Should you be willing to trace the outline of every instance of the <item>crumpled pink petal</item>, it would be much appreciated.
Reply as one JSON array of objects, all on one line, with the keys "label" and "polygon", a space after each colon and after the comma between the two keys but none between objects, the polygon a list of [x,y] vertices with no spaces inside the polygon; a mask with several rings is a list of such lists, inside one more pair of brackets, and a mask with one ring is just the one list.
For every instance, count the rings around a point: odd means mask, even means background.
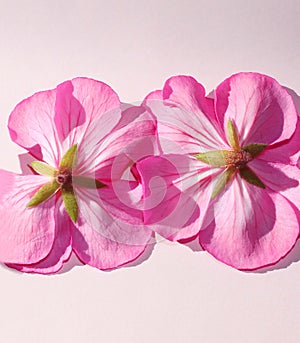
[{"label": "crumpled pink petal", "polygon": [[199,237],[201,246],[219,260],[238,269],[251,270],[275,263],[288,253],[294,245],[299,234],[299,214],[296,214],[294,206],[284,197],[280,194],[267,189],[264,190],[249,184],[237,176],[232,183],[213,205],[214,219],[212,223],[206,228],[200,231]]},{"label": "crumpled pink petal", "polygon": [[258,143],[270,145],[290,138],[295,130],[297,120],[295,107],[291,97],[284,88],[277,83],[277,81],[268,76],[256,73],[240,73],[230,77],[224,81],[216,88],[215,95],[215,106],[218,119],[225,132],[229,118],[235,122],[240,140],[240,144],[243,146],[254,143]]},{"label": "crumpled pink petal", "polygon": [[55,197],[50,198],[47,202],[42,203],[39,207],[33,208],[26,208],[26,206],[35,192],[44,184],[48,181],[47,177],[32,175],[28,175],[24,176],[1,170],[0,171],[0,178],[1,182],[0,193],[0,215],[2,220],[0,228],[0,261],[7,263],[22,263],[26,264],[37,263],[47,256],[52,248],[55,236],[56,227],[55,216]]}]

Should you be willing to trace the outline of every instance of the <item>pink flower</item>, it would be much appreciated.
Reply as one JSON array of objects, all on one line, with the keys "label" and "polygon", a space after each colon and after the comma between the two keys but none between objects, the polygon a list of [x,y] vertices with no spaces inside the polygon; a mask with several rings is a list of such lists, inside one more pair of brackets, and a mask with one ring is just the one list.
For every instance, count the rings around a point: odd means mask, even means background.
[{"label": "pink flower", "polygon": [[[158,129],[162,155],[146,159],[137,164],[146,194],[152,179],[158,173],[150,166],[163,165],[160,176],[164,177],[169,188],[173,188],[174,197],[165,197],[157,206],[145,212],[146,223],[152,224],[161,234],[172,240],[184,240],[194,238],[198,233],[201,246],[220,261],[239,269],[254,269],[277,262],[291,250],[299,236],[299,185],[300,173],[296,164],[300,151],[299,125],[296,111],[292,99],[283,87],[270,77],[255,73],[241,73],[232,76],[220,84],[215,91],[214,100],[206,97],[204,88],[192,77],[182,76],[172,77],[166,82],[162,91],[153,92],[146,98],[145,103],[158,118]],[[168,219],[175,217],[181,219],[180,223]],[[168,214],[164,216],[165,208],[169,208]]]},{"label": "pink flower", "polygon": [[[125,202],[129,184],[134,190],[137,183],[132,176],[131,181],[121,179],[123,174],[142,154],[152,154],[152,141],[156,128],[152,118],[140,108],[133,107],[122,110],[118,95],[106,84],[86,78],[77,78],[59,85],[56,89],[37,93],[17,105],[9,119],[9,128],[12,140],[28,151],[36,159],[30,165],[35,174],[19,175],[0,169],[0,214],[1,218],[0,237],[0,260],[19,270],[26,272],[51,273],[58,271],[69,257],[73,250],[81,261],[100,269],[111,269],[133,260],[142,254],[153,233],[142,225],[143,214]],[[124,190],[123,201],[119,200],[117,193]]]}]

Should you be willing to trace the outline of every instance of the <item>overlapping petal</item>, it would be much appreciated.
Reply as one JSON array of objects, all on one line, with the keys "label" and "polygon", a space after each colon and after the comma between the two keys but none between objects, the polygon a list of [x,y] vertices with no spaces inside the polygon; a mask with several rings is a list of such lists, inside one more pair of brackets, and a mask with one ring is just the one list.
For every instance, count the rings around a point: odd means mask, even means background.
[{"label": "overlapping petal", "polygon": [[291,139],[282,142],[271,146],[266,148],[259,157],[259,158],[272,163],[279,163],[294,166],[298,163],[300,156],[300,139],[297,137],[300,137],[300,120],[298,120],[295,131]]},{"label": "overlapping petal", "polygon": [[213,99],[206,97],[205,90],[203,86],[190,76],[178,75],[180,76],[171,77],[166,81],[162,91],[164,100],[168,99],[170,101],[180,105],[184,108],[188,110],[192,113],[197,113],[200,117],[204,115],[202,114],[208,115],[212,124],[215,125],[216,123],[216,118],[214,110],[214,104]]},{"label": "overlapping petal", "polygon": [[52,248],[48,255],[40,261],[36,263],[30,264],[9,264],[9,266],[23,272],[32,273],[48,274],[57,272],[61,269],[63,265],[70,257],[72,252],[71,235],[71,228],[72,224],[70,218],[66,214],[61,201],[59,201],[55,208],[55,217],[56,225],[55,236]]},{"label": "overlapping petal", "polygon": [[80,210],[80,215],[77,225],[72,228],[72,236],[73,248],[80,260],[88,264],[104,270],[115,268],[133,260],[142,254],[148,244],[153,244],[152,231],[143,225],[142,211],[128,206],[129,202],[123,203],[118,197],[111,185],[102,189],[88,189],[77,187],[76,192],[78,202]]},{"label": "overlapping petal", "polygon": [[[117,94],[109,86],[102,82],[87,78],[80,77],[63,83],[57,86],[56,90],[55,113],[53,118],[55,126],[60,142],[64,143],[65,150],[82,141],[88,127],[96,121],[100,119],[102,124],[97,127],[97,132],[100,138],[110,134],[116,122],[120,117],[120,101]],[[103,116],[108,113],[111,115]]]},{"label": "overlapping petal", "polygon": [[[96,231],[85,222],[81,222],[80,230],[74,226],[72,232],[72,240],[73,248],[76,254],[81,261],[97,268],[105,270],[116,268],[137,258],[145,251],[147,245],[132,245],[118,242],[118,241],[111,240]],[[149,238],[150,241],[151,236]]]},{"label": "overlapping petal", "polygon": [[53,166],[58,166],[60,159],[67,150],[73,145],[81,141],[85,132],[90,125],[108,111],[114,111],[112,116],[113,120],[109,120],[108,116],[102,119],[102,130],[99,130],[99,135],[108,135],[112,129],[116,122],[116,117],[120,116],[120,102],[116,93],[107,85],[99,81],[86,78],[76,78],[58,85],[56,89],[37,93],[18,104],[11,114],[9,120],[9,128],[12,140],[26,149],[39,160],[43,160]]},{"label": "overlapping petal", "polygon": [[148,243],[152,231],[143,225],[142,216],[142,211],[138,211],[133,206],[132,208],[118,199],[113,187],[109,186],[102,189],[90,189],[78,187],[76,189],[76,194],[82,222],[78,221],[77,227],[81,230],[82,223],[87,223],[93,230],[99,233],[104,237],[109,239],[109,240],[128,245],[144,245]]},{"label": "overlapping petal", "polygon": [[144,220],[147,225],[151,225],[151,228],[162,236],[170,240],[178,240],[188,238],[197,234],[210,201],[212,190],[210,185],[212,177],[216,175],[217,171],[208,167],[208,166],[194,158],[186,155],[166,154],[165,155],[146,158],[137,163],[137,168],[140,174],[143,187],[144,201],[143,205],[144,211]]},{"label": "overlapping petal", "polygon": [[[110,166],[115,166],[110,171],[109,179],[116,179],[121,175],[112,175],[124,171],[129,163],[133,164],[139,159],[146,156],[151,155],[156,151],[156,123],[151,114],[146,111],[145,108],[133,106],[120,112],[120,116],[115,113],[108,112],[99,119],[94,121],[86,131],[82,142],[79,146],[78,153],[78,165],[75,172],[81,174],[94,174],[105,167]],[[111,125],[108,136],[105,125],[103,126],[102,122],[107,122],[110,121]]]},{"label": "overlapping petal", "polygon": [[224,133],[218,129],[218,125],[213,108],[213,100],[205,96],[204,87],[191,77],[183,76],[177,76],[170,79],[166,82],[162,91],[163,97],[163,102],[161,98],[161,93],[157,92],[152,93],[143,101],[146,105],[158,119],[159,123],[158,130],[160,138],[163,153],[174,153],[174,142],[178,143],[177,149],[176,153],[197,153],[211,149],[228,148]]},{"label": "overlapping petal", "polygon": [[[108,244],[117,245],[118,256],[123,248],[129,253],[130,247],[139,255],[152,238],[152,231],[145,227],[143,221],[143,212],[138,203],[142,197],[139,188],[139,184],[132,173],[132,169],[138,160],[154,153],[156,149],[156,123],[151,115],[141,107],[131,107],[124,110],[119,121],[116,120],[115,125],[110,135],[103,136],[97,134],[102,121],[94,121],[86,132],[78,153],[78,165],[76,169],[76,173],[89,176],[100,180],[106,186],[100,189],[93,188],[75,187],[79,207],[83,224],[79,222],[77,226],[80,233],[82,224],[85,231],[86,227],[94,230],[94,239],[99,239],[99,244],[104,241]],[[117,266],[125,263],[129,260],[120,260]],[[101,268],[112,268],[111,263],[109,267],[101,266]]]},{"label": "overlapping petal", "polygon": [[290,138],[295,131],[297,120],[295,107],[291,97],[283,87],[279,85],[277,81],[268,76],[256,73],[240,73],[232,76],[224,81],[216,88],[215,95],[215,104],[216,114],[221,126],[226,133],[226,127],[229,119],[233,120],[236,126],[242,147],[253,143],[272,144],[277,143]]},{"label": "overlapping petal", "polygon": [[0,215],[2,220],[0,228],[0,261],[7,263],[22,263],[26,264],[37,263],[46,257],[52,248],[55,237],[55,233],[57,224],[55,218],[55,195],[37,208],[26,208],[32,196],[42,185],[48,181],[47,177],[32,175],[27,175],[23,176],[0,170]]},{"label": "overlapping petal", "polygon": [[264,184],[274,192],[278,192],[293,203],[297,208],[300,208],[300,196],[299,198],[300,186],[299,182],[300,180],[300,169],[295,166],[287,164],[275,162],[270,162],[263,159],[255,159],[250,165],[252,170],[258,175]]},{"label": "overlapping petal", "polygon": [[10,115],[8,125],[11,137],[13,141],[30,152],[36,159],[43,160],[53,166],[58,165],[61,152],[61,148],[54,122],[54,110],[56,98],[56,90],[50,90],[37,93],[18,104]]},{"label": "overlapping petal", "polygon": [[199,237],[201,246],[214,256],[221,261],[238,269],[247,269],[252,270],[267,265],[274,264],[291,250],[295,243],[299,234],[299,216],[295,211],[295,207],[284,197],[279,193],[268,190],[261,189],[247,183],[238,176],[237,176],[226,190],[213,205],[214,219],[212,223],[206,228],[200,231]]},{"label": "overlapping petal", "polygon": [[[154,243],[152,231],[143,225],[142,211],[135,208],[135,203],[130,208],[131,200],[125,198],[131,196],[128,193],[127,182],[120,181],[115,186],[120,192],[124,186],[124,193],[122,199],[119,198],[117,193],[111,184],[101,189],[90,189],[79,187],[75,189],[80,212],[79,219],[76,225],[73,225],[72,232],[72,244],[74,250],[81,261],[88,264],[103,270],[116,268],[139,257],[144,251],[147,245]],[[137,182],[133,182],[132,190],[137,186]]]}]

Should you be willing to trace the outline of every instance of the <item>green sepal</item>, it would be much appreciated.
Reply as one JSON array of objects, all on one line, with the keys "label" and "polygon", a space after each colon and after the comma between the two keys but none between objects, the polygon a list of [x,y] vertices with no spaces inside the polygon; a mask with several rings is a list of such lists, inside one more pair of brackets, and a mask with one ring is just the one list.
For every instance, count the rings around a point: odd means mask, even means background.
[{"label": "green sepal", "polygon": [[77,153],[77,144],[75,144],[65,153],[61,160],[60,165],[60,169],[65,168],[72,170],[74,165],[76,161]]},{"label": "green sepal", "polygon": [[59,188],[59,184],[54,180],[48,183],[47,183],[38,190],[31,199],[29,203],[28,203],[26,207],[31,207],[36,206],[40,204],[48,199],[53,195],[56,193]]},{"label": "green sepal", "polygon": [[227,168],[219,177],[214,187],[211,197],[213,199],[222,192],[228,183],[236,172],[237,171],[233,168]]},{"label": "green sepal", "polygon": [[38,161],[34,161],[30,163],[30,167],[36,172],[41,175],[53,177],[55,177],[57,173],[57,170],[51,166],[43,162]]},{"label": "green sepal", "polygon": [[87,188],[90,189],[98,189],[106,187],[106,185],[99,181],[95,179],[81,176],[73,176],[72,180],[73,184],[75,184],[81,187]]},{"label": "green sepal", "polygon": [[66,210],[69,216],[74,223],[76,223],[78,216],[78,206],[76,198],[74,192],[74,190],[69,190],[62,188],[62,197],[64,204]]},{"label": "green sepal", "polygon": [[238,137],[236,129],[234,124],[231,119],[229,119],[227,125],[227,138],[231,146],[235,151],[239,151],[241,149],[240,146]]},{"label": "green sepal", "polygon": [[202,153],[194,154],[194,158],[195,157],[202,162],[215,167],[219,167],[226,166],[226,160],[232,153],[232,151],[222,150],[212,150],[214,151],[210,151]]},{"label": "green sepal", "polygon": [[240,176],[249,183],[258,187],[265,189],[266,187],[262,181],[258,178],[256,174],[247,167],[246,167],[239,169]]},{"label": "green sepal", "polygon": [[265,149],[267,145],[265,144],[249,144],[243,148],[243,150],[250,153],[252,157],[252,158],[256,157]]}]

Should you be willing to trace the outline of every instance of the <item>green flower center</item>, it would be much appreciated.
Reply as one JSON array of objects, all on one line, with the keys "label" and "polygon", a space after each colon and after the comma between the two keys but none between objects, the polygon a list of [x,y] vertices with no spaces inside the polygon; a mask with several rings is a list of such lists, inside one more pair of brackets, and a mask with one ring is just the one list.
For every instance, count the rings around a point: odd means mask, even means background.
[{"label": "green flower center", "polygon": [[242,178],[251,184],[261,188],[265,188],[265,186],[255,173],[246,165],[255,158],[266,148],[266,144],[250,144],[244,147],[241,147],[239,141],[237,131],[232,121],[229,119],[227,127],[227,138],[229,143],[233,150],[214,150],[202,153],[194,154],[194,157],[203,162],[214,167],[223,167],[225,168],[216,183],[212,193],[212,199],[223,191],[225,187],[236,173],[239,173]]},{"label": "green flower center", "polygon": [[81,187],[98,189],[107,186],[96,179],[80,176],[74,176],[73,173],[77,157],[77,144],[75,144],[67,151],[61,160],[58,170],[43,162],[35,161],[30,164],[33,170],[39,174],[51,177],[51,181],[42,186],[33,196],[27,206],[28,207],[34,207],[46,201],[60,190],[61,194],[67,213],[74,223],[76,223],[78,216],[78,206],[73,187],[73,183]]}]

